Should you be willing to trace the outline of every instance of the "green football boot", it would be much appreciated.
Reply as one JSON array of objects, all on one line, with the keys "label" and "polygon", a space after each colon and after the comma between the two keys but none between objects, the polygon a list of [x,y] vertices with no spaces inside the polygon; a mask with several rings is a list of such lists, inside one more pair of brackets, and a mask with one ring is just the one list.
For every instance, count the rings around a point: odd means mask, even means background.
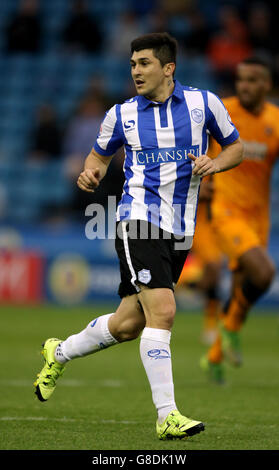
[{"label": "green football boot", "polygon": [[210,361],[209,360],[207,356],[203,356],[200,361],[200,366],[203,371],[207,374],[208,378],[210,381],[215,383],[221,385],[225,383],[224,374],[224,368],[222,363],[214,363]]},{"label": "green football boot", "polygon": [[243,362],[240,342],[240,338],[239,333],[234,331],[229,331],[224,326],[221,330],[222,344],[222,348],[224,355],[225,359],[232,365],[236,367],[241,366]]},{"label": "green football boot", "polygon": [[156,430],[159,440],[187,439],[187,438],[203,431],[205,427],[202,422],[193,420],[181,415],[177,410],[173,410],[175,411],[170,412],[162,424],[156,423]]},{"label": "green football boot", "polygon": [[33,383],[36,388],[35,393],[40,401],[44,402],[48,400],[54,391],[56,386],[57,379],[62,376],[65,366],[56,361],[54,355],[57,345],[63,341],[56,338],[47,339],[43,345],[43,349],[41,352],[44,358],[45,364],[43,368],[39,374],[37,374],[37,380]]}]

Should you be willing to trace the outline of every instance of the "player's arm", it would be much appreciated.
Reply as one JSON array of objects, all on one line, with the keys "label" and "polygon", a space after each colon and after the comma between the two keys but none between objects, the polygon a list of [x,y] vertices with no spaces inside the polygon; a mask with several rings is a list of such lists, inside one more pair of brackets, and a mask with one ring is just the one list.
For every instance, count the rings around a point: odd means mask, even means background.
[{"label": "player's arm", "polygon": [[77,184],[79,188],[87,192],[93,192],[98,187],[100,182],[104,177],[107,171],[109,165],[114,155],[108,156],[103,156],[97,153],[93,148],[85,160],[84,169],[80,174],[77,181]]},{"label": "player's arm", "polygon": [[194,175],[198,175],[203,177],[209,175],[222,172],[230,169],[240,164],[243,158],[243,144],[239,138],[234,141],[234,142],[222,147],[222,150],[216,158],[212,159],[206,155],[201,155],[200,157],[196,157],[192,154],[188,154],[189,158],[195,163],[192,173]]},{"label": "player's arm", "polygon": [[205,107],[206,115],[206,122],[207,130],[212,137],[221,145],[222,150],[214,160],[211,160],[208,155],[202,155],[197,158],[192,155],[188,157],[194,161],[193,175],[205,176],[225,171],[235,167],[240,164],[243,158],[243,144],[239,137],[239,133],[235,127],[231,119],[228,111],[220,99],[213,92],[207,92],[207,103]]},{"label": "player's arm", "polygon": [[244,145],[239,137],[237,140],[230,144],[222,147],[222,150],[214,160],[216,169],[215,173],[219,173],[228,170],[237,166],[242,162],[243,158]]},{"label": "player's arm", "polygon": [[114,105],[106,114],[103,121],[96,141],[91,151],[85,160],[84,169],[79,176],[77,182],[78,187],[87,192],[93,192],[98,187],[100,182],[106,174],[109,165],[113,157],[117,151],[123,144],[123,133],[117,119],[117,112],[116,110],[118,105]]}]

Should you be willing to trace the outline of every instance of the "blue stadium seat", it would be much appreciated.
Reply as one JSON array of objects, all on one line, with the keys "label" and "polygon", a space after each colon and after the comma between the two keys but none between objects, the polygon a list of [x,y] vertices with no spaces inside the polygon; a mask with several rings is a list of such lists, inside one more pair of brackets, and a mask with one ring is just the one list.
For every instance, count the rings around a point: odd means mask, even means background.
[{"label": "blue stadium seat", "polygon": [[18,0],[1,0],[1,10],[0,8],[1,13],[6,20],[8,19],[10,15],[14,14],[15,10],[16,12],[18,8]]},{"label": "blue stadium seat", "polygon": [[[39,217],[48,202],[61,203],[69,197],[69,185],[64,176],[61,162],[52,162],[45,167],[34,168],[25,162],[28,152],[30,131],[35,122],[37,106],[45,102],[55,105],[62,123],[69,117],[93,76],[102,76],[105,88],[117,100],[122,98],[130,78],[130,70],[127,60],[108,54],[66,54],[61,45],[61,31],[71,11],[72,2],[68,0],[43,0],[39,2],[43,32],[43,53],[37,56],[26,54],[14,54],[7,56],[1,53],[5,45],[4,28],[8,20],[18,8],[20,0],[0,0],[0,178],[0,182],[9,188],[11,181],[17,181],[17,191],[8,192],[14,218],[24,221]],[[178,60],[176,76],[183,83],[204,89],[217,90],[217,84],[210,66],[204,57],[187,57],[186,60]],[[115,19],[134,4],[129,0],[95,0],[87,2],[89,10],[99,22],[102,31],[105,36],[115,22]],[[216,24],[218,10],[223,0],[197,0],[197,6],[204,13],[212,29]],[[279,198],[277,190],[279,183],[279,164],[274,170],[272,181],[271,208],[274,225],[279,228]],[[182,26],[184,35],[187,24],[178,19],[174,25],[180,35]],[[241,0],[235,0],[234,4],[241,6]]]},{"label": "blue stadium seat", "polygon": [[48,73],[59,70],[61,67],[61,58],[58,54],[52,53],[47,53],[39,57],[38,61],[40,73],[47,71]]},{"label": "blue stadium seat", "polygon": [[197,56],[193,58],[187,58],[183,60],[178,60],[178,64],[176,74],[177,79],[185,84],[202,89],[208,89],[214,92],[217,87],[217,83],[214,77],[213,73],[209,64],[203,57]]},{"label": "blue stadium seat", "polygon": [[0,151],[1,157],[6,161],[13,160],[13,161],[17,160],[24,158],[27,148],[27,143],[24,135],[19,136],[12,133],[9,134],[5,133],[1,135],[0,144]]},{"label": "blue stadium seat", "polygon": [[10,73],[28,73],[32,72],[37,69],[37,57],[32,55],[33,54],[17,53],[19,54],[13,54],[9,56],[7,56],[5,60],[6,66]]}]

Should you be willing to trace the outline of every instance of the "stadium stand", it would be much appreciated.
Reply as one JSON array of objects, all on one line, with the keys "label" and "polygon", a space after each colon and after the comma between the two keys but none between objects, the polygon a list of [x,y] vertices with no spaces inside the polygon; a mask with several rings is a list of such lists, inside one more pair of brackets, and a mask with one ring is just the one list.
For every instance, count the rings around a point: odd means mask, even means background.
[{"label": "stadium stand", "polygon": [[[54,106],[61,124],[65,128],[70,117],[86,91],[91,79],[97,74],[101,79],[108,96],[108,102],[119,102],[130,95],[131,85],[129,85],[130,70],[126,58],[111,56],[110,51],[104,50],[95,54],[88,54],[81,51],[74,53],[68,52],[61,38],[61,33],[70,14],[71,4],[68,0],[42,0],[38,3],[40,20],[42,25],[41,48],[39,53],[18,53],[8,54],[5,49],[5,30],[7,23],[17,11],[21,2],[17,0],[1,0],[0,5],[0,182],[0,195],[5,198],[7,208],[0,215],[3,221],[35,222],[43,219],[46,206],[61,207],[64,201],[69,201],[71,189],[64,171],[64,155],[56,161],[46,161],[37,164],[29,161],[30,143],[30,136],[34,127],[37,108],[45,102]],[[180,61],[177,70],[176,77],[185,83],[201,88],[206,88],[216,92],[218,88],[218,80],[206,56],[194,55]],[[104,36],[109,32],[112,22],[135,3],[129,0],[95,0],[87,3],[88,10],[99,23]],[[210,9],[206,0],[200,0],[199,5],[211,26],[215,24],[219,2],[210,2]],[[273,226],[279,231],[279,198],[278,191],[272,191]],[[273,177],[273,187],[279,187],[279,168],[278,164]],[[138,15],[138,19],[144,24],[146,17]],[[236,1],[235,5],[241,4]]]}]

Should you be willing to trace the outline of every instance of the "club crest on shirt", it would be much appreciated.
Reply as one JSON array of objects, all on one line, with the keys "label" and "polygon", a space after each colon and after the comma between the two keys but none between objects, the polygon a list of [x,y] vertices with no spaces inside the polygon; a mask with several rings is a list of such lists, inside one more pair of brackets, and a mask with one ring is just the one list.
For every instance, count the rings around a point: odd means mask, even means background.
[{"label": "club crest on shirt", "polygon": [[196,108],[192,110],[191,111],[191,116],[194,121],[198,123],[201,123],[203,119],[203,111],[200,109]]},{"label": "club crest on shirt", "polygon": [[139,281],[144,284],[148,284],[149,283],[151,279],[151,275],[150,270],[146,269],[142,269],[142,270],[138,272],[138,281]]}]

